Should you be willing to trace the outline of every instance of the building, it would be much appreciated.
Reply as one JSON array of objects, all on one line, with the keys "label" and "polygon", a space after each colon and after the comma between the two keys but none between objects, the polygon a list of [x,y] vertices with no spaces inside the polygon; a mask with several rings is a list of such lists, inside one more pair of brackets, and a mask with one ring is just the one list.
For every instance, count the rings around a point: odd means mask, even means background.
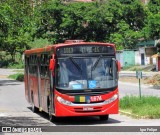
[{"label": "building", "polygon": [[126,50],[118,51],[116,53],[116,58],[119,62],[120,60],[121,66],[121,67],[125,67],[132,66],[136,65],[136,54],[137,50],[128,50],[130,49]]},{"label": "building", "polygon": [[151,40],[149,41],[145,41],[141,42],[136,45],[139,51],[140,59],[139,64],[142,65],[147,65],[151,64],[156,65],[156,61],[155,58],[151,57],[156,54],[157,54],[157,49],[155,40]]}]

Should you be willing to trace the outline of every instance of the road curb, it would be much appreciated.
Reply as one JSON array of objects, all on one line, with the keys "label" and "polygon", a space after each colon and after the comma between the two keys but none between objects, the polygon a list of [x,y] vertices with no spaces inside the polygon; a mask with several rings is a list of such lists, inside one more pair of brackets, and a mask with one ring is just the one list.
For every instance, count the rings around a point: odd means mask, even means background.
[{"label": "road curb", "polygon": [[133,114],[132,113],[120,110],[119,109],[120,114],[128,116],[133,118],[140,119],[150,119],[146,116],[141,116]]}]

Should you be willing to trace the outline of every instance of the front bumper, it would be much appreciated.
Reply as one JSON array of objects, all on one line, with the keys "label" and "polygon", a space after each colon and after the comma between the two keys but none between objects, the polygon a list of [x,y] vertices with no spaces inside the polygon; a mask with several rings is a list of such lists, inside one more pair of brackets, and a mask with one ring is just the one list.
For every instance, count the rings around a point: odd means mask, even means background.
[{"label": "front bumper", "polygon": [[61,102],[56,101],[55,104],[55,116],[59,117],[76,116],[97,116],[111,114],[118,114],[119,104],[118,106],[119,100],[117,99],[111,103],[102,105],[98,104],[100,105],[92,104],[94,105],[89,104],[87,107],[87,105],[83,106],[82,105],[78,106],[79,105],[75,106],[69,106],[59,103]]}]

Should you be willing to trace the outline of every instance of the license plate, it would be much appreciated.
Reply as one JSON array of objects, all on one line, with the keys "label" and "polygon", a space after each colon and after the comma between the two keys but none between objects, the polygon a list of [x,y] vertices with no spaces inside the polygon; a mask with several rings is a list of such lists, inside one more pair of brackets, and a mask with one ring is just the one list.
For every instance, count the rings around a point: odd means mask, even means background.
[{"label": "license plate", "polygon": [[94,109],[91,107],[85,107],[84,106],[83,111],[92,111]]}]

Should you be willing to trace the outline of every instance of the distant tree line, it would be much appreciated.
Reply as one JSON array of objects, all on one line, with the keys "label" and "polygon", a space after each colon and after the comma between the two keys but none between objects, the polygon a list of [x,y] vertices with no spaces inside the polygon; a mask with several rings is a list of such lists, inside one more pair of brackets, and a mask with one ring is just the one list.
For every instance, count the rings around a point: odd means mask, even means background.
[{"label": "distant tree line", "polygon": [[0,0],[0,51],[6,51],[11,55],[14,62],[16,53],[23,54],[24,50],[37,47],[41,47],[46,44],[52,43],[50,44],[62,42],[67,39],[82,39],[86,41],[90,41],[111,42],[116,44],[117,49],[130,49],[134,48],[139,39],[147,40],[151,39],[160,38],[160,0],[150,0],[147,5],[142,4],[141,0],[108,0],[89,2],[68,2],[57,0],[47,0],[40,2],[34,3],[30,0]]}]

